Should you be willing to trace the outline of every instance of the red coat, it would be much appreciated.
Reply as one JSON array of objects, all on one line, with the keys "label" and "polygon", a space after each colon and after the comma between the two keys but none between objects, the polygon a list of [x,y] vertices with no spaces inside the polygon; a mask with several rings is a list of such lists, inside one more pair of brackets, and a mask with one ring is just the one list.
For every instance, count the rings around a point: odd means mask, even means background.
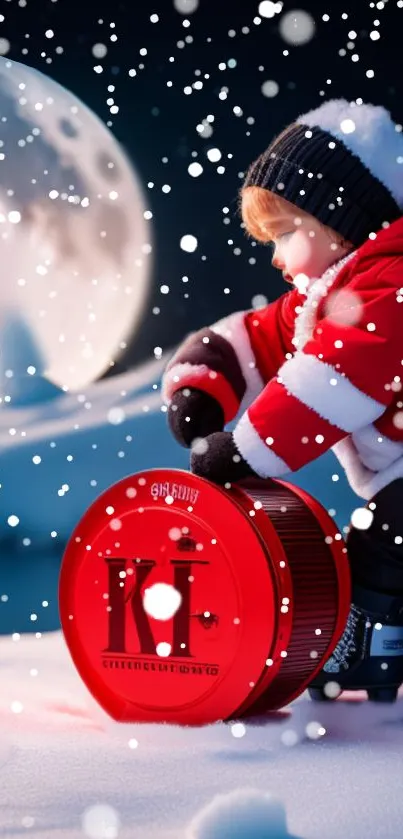
[{"label": "red coat", "polygon": [[256,473],[264,477],[279,477],[298,470],[331,448],[342,465],[351,487],[361,497],[368,500],[379,490],[398,477],[403,477],[403,397],[401,381],[403,358],[403,221],[402,217],[325,272],[322,278],[313,281],[305,295],[294,288],[262,309],[237,312],[189,336],[170,361],[163,378],[162,391],[166,404],[176,389],[192,385],[213,395],[223,407],[226,423],[238,418],[233,434],[237,448]]}]

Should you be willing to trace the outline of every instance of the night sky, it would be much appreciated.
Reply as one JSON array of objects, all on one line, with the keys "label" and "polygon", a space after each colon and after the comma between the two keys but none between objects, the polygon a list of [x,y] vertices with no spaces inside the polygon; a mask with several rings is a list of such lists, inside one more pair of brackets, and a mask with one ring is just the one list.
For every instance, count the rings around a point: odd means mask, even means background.
[{"label": "night sky", "polygon": [[[271,249],[251,243],[243,232],[237,208],[239,190],[248,165],[265,149],[273,137],[300,114],[319,106],[324,99],[342,97],[385,105],[396,122],[403,122],[402,79],[402,46],[403,0],[305,3],[259,3],[252,0],[152,0],[127,0],[123,2],[79,0],[1,0],[0,17],[0,53],[41,70],[72,91],[104,121],[124,147],[140,177],[151,213],[154,264],[152,290],[141,325],[113,372],[119,372],[154,356],[154,348],[171,349],[190,331],[212,322],[234,310],[251,308],[258,294],[272,301],[287,289],[279,272],[270,267]],[[192,254],[181,250],[180,239],[187,233],[197,237],[198,247]],[[192,162],[204,167],[201,175],[193,178],[187,170]],[[106,55],[100,58],[93,54],[94,45],[105,45]],[[170,293],[160,292],[166,285]]]}]

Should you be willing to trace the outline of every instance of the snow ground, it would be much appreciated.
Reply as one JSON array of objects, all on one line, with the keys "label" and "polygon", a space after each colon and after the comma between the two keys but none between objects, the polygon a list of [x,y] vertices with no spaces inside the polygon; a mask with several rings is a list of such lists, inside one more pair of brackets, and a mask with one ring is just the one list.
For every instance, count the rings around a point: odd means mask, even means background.
[{"label": "snow ground", "polygon": [[[113,723],[97,706],[76,673],[60,631],[41,635],[21,635],[19,641],[7,636],[0,638],[0,836],[4,839],[82,839],[87,835],[125,839],[204,839],[208,835],[227,839],[292,839],[395,839],[402,835],[402,798],[403,694],[394,706],[376,706],[367,702],[339,701],[323,705],[312,703],[306,694],[276,716],[247,721],[244,737],[235,737],[230,725],[218,724],[197,728]],[[271,832],[268,827],[246,833],[190,831],[189,825],[196,814],[205,810],[217,794],[249,789],[272,793],[285,804],[289,833]],[[83,813],[97,804],[110,805],[120,820],[120,828],[96,834],[83,832]],[[317,721],[327,732],[317,739],[311,739]],[[134,749],[127,744],[134,738],[138,744]],[[346,699],[361,698],[356,694],[345,694]]]}]

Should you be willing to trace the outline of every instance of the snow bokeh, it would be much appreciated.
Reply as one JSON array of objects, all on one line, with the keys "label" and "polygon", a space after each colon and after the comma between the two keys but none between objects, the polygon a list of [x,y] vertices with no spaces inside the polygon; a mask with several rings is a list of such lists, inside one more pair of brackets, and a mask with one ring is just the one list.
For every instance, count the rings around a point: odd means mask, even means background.
[{"label": "snow bokeh", "polygon": [[292,45],[305,45],[311,40],[315,33],[316,27],[314,19],[311,14],[303,9],[295,9],[286,12],[281,18],[279,27],[280,35],[285,42]]},{"label": "snow bokeh", "polygon": [[176,613],[180,607],[182,600],[180,592],[171,585],[164,583],[157,583],[149,588],[145,589],[143,601],[143,607],[146,613],[157,620],[164,621],[170,620]]},{"label": "snow bokeh", "polygon": [[90,839],[118,839],[120,827],[120,817],[116,810],[108,805],[103,804],[99,804],[90,807],[85,811],[82,817],[82,824],[83,834]]}]

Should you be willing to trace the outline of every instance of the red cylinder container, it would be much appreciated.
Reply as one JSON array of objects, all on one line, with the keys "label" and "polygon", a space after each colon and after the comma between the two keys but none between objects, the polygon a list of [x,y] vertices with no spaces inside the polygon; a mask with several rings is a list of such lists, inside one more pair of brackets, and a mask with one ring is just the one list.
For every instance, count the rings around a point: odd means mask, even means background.
[{"label": "red cylinder container", "polygon": [[282,480],[247,480],[227,490],[180,469],[152,469],[129,477],[108,489],[95,501],[78,524],[66,548],[61,569],[59,591],[60,616],[65,639],[78,672],[97,701],[113,719],[124,722],[166,722],[185,725],[201,725],[280,709],[301,694],[328,658],[344,630],[350,603],[350,574],[344,542],[331,517],[311,495]]}]

